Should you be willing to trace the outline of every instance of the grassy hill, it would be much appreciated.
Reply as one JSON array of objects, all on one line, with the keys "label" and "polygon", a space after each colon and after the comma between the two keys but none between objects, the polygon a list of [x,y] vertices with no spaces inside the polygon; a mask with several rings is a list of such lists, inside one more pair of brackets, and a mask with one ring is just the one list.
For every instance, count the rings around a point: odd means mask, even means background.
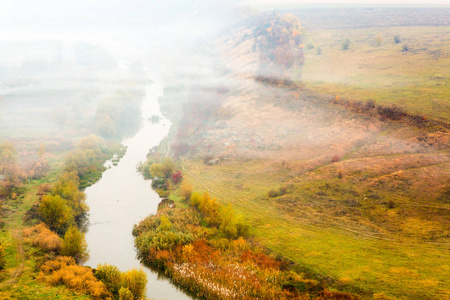
[{"label": "grassy hill", "polygon": [[[253,39],[242,40],[246,33],[229,35],[218,49],[227,73],[225,77],[230,90],[225,96],[214,119],[199,125],[190,131],[191,155],[183,155],[181,162],[185,177],[197,190],[206,190],[224,204],[229,203],[249,221],[256,242],[309,269],[328,277],[330,282],[340,289],[353,291],[368,299],[446,299],[450,297],[450,257],[448,251],[450,243],[450,151],[448,71],[448,27],[383,27],[383,28],[308,30],[304,39],[305,59],[302,84],[298,86],[266,85],[254,80],[253,73],[257,70],[258,52],[252,50]],[[395,118],[386,117],[380,111],[395,104],[408,113]],[[182,95],[190,95],[202,87],[186,84]],[[350,41],[349,49],[342,50],[341,40],[348,37]],[[415,114],[420,115],[421,124],[409,121]],[[394,43],[394,35],[400,35],[402,43]],[[406,41],[410,50],[402,52],[402,44]],[[358,102],[366,109],[354,109]],[[380,46],[376,45],[378,33],[381,37]],[[189,120],[189,112],[185,111],[184,120]],[[165,97],[170,98],[169,88]]]}]

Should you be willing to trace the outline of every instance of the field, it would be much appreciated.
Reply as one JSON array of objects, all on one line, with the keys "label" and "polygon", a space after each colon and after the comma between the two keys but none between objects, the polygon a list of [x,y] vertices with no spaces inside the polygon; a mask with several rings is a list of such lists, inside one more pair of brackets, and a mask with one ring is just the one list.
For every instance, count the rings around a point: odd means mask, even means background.
[{"label": "field", "polygon": [[[352,99],[364,100],[372,99],[379,104],[395,104],[412,114],[423,115],[430,118],[445,122],[450,122],[450,27],[389,27],[381,28],[309,31],[305,39],[306,56],[303,74],[303,82],[310,89],[326,94]],[[348,38],[350,42],[348,50],[342,50],[341,42]],[[395,43],[394,38],[397,34],[400,38],[400,43]],[[382,43],[377,47],[377,37]],[[402,51],[405,44],[409,51]],[[319,47],[322,54],[317,53]]]},{"label": "field", "polygon": [[[186,179],[198,190],[207,190],[223,204],[229,203],[249,221],[256,242],[316,273],[326,276],[336,288],[356,292],[364,298],[385,299],[450,299],[450,257],[448,251],[450,240],[450,133],[447,126],[450,119],[449,85],[450,56],[450,28],[443,26],[372,27],[352,29],[344,27],[334,29],[313,27],[310,23],[304,31],[305,62],[301,87],[267,86],[249,79],[249,73],[256,69],[257,55],[251,51],[252,43],[229,39],[220,49],[225,66],[231,71],[226,75],[235,90],[227,95],[220,112],[226,112],[226,118],[220,118],[198,135],[203,141],[194,156],[184,156],[180,163]],[[390,107],[397,106],[428,124],[410,123],[407,118],[391,119],[379,114],[382,109],[376,106]],[[368,99],[374,100],[374,108],[355,110],[352,104],[360,101],[369,108]],[[349,48],[343,51],[341,42],[349,38]],[[395,43],[394,35],[400,35],[401,43]],[[434,126],[433,120],[441,122],[441,126]],[[401,52],[405,43],[409,50]]]}]

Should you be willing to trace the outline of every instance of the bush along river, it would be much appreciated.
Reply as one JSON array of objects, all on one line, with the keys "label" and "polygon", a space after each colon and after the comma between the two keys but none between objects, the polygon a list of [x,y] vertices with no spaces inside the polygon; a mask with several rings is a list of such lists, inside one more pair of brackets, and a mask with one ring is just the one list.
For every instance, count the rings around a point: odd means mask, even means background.
[{"label": "bush along river", "polygon": [[159,144],[168,132],[171,125],[169,121],[161,116],[157,123],[151,122],[150,117],[154,115],[161,115],[157,99],[163,92],[163,84],[154,83],[146,88],[146,95],[142,105],[142,115],[144,124],[134,137],[124,140],[123,144],[128,147],[126,153],[116,166],[112,166],[103,173],[102,178],[96,183],[85,190],[89,207],[89,224],[87,228],[86,236],[90,257],[85,265],[96,268],[98,264],[108,264],[117,266],[121,271],[142,267],[146,273],[148,280],[146,297],[153,299],[194,299],[171,283],[167,277],[146,267],[137,259],[134,244],[134,239],[132,235],[133,225],[150,214],[156,213],[158,205],[161,200],[157,193],[153,190],[149,181],[145,181],[141,174],[137,172],[136,168],[139,162],[145,161],[148,150]]}]

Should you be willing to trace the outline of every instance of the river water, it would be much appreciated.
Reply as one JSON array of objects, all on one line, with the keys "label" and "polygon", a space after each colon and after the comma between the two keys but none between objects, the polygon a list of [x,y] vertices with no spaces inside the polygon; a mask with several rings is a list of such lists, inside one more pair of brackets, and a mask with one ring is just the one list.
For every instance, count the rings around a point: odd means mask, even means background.
[{"label": "river water", "polygon": [[[193,299],[170,282],[168,278],[143,266],[137,258],[132,233],[133,225],[152,213],[156,213],[160,199],[157,193],[151,189],[151,181],[145,181],[141,175],[135,171],[138,163],[145,160],[149,149],[159,144],[168,132],[171,125],[169,121],[161,116],[157,99],[163,92],[163,85],[155,83],[146,88],[146,97],[142,105],[143,125],[140,130],[134,137],[124,140],[123,144],[128,147],[126,153],[117,166],[113,166],[105,171],[99,181],[85,190],[89,207],[89,223],[86,234],[86,241],[88,245],[90,258],[85,264],[94,268],[101,263],[106,263],[117,266],[121,271],[143,267],[147,275],[148,280],[147,289],[147,297],[151,299]],[[162,119],[159,123],[153,124],[148,120],[151,115],[160,115]]]}]

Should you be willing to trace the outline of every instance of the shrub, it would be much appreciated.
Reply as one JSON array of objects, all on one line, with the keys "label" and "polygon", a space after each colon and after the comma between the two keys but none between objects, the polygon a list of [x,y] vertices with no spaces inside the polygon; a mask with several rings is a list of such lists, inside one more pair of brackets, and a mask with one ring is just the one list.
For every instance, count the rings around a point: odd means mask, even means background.
[{"label": "shrub", "polygon": [[54,260],[46,262],[41,266],[41,270],[37,278],[54,286],[59,285],[64,285],[73,290],[74,290],[91,295],[95,299],[109,299],[111,296],[103,282],[100,281],[94,276],[91,268],[76,265],[75,260],[71,257],[59,256]]},{"label": "shrub", "polygon": [[63,243],[61,249],[61,254],[65,256],[70,256],[74,258],[78,263],[86,261],[89,257],[88,253],[87,246],[84,236],[84,234],[79,231],[76,227],[71,227],[64,235]]},{"label": "shrub", "polygon": [[273,189],[269,190],[268,195],[269,197],[274,198],[272,197],[277,197],[285,195],[287,192],[288,194],[288,188],[292,188],[292,186],[288,186],[290,185],[286,186],[283,186],[278,189]]},{"label": "shrub", "polygon": [[190,199],[191,195],[192,195],[193,189],[192,185],[189,183],[184,181],[181,186],[180,191],[181,195],[186,201]]},{"label": "shrub", "polygon": [[382,44],[383,40],[380,33],[377,35],[376,42],[377,47],[378,47]]},{"label": "shrub", "polygon": [[220,223],[219,229],[220,233],[229,239],[236,239],[240,237],[246,237],[248,234],[248,225],[244,223],[244,220],[240,216],[236,216],[231,206],[225,206],[221,208],[220,213],[221,225]]},{"label": "shrub", "polygon": [[176,166],[175,165],[175,164],[170,157],[166,157],[161,163],[161,170],[165,178],[170,178],[170,177],[174,171]]},{"label": "shrub", "polygon": [[345,38],[347,39],[342,40],[341,45],[342,50],[347,50],[349,47],[351,43],[350,42],[349,38]]},{"label": "shrub", "polygon": [[182,180],[183,176],[180,170],[177,171],[171,175],[172,182],[175,184],[177,184]]},{"label": "shrub", "polygon": [[143,298],[145,291],[146,291],[147,277],[145,273],[142,269],[132,269],[128,271],[123,273],[123,275],[124,287],[128,289],[132,294],[134,297],[134,299],[139,299]]},{"label": "shrub", "polygon": [[272,198],[274,197],[278,197],[279,195],[279,191],[274,189],[268,191],[268,196]]},{"label": "shrub", "polygon": [[24,235],[29,238],[32,245],[38,247],[47,252],[53,251],[58,253],[62,246],[62,240],[55,232],[51,231],[45,223],[40,223],[40,224],[24,230]]},{"label": "shrub", "polygon": [[199,209],[208,225],[217,227],[221,224],[220,220],[219,211],[220,208],[219,204],[216,199],[212,198],[209,196],[208,192],[205,192],[198,206]]},{"label": "shrub", "polygon": [[151,165],[149,170],[151,175],[152,180],[153,179],[157,177],[161,178],[164,177],[164,174],[162,170],[162,166],[158,163],[155,163]]},{"label": "shrub", "polygon": [[190,204],[194,206],[198,206],[202,200],[202,196],[198,193],[197,192],[193,192],[190,197]]},{"label": "shrub", "polygon": [[365,108],[366,110],[370,110],[376,107],[375,102],[373,99],[368,99],[365,104]]},{"label": "shrub", "polygon": [[402,52],[406,52],[409,51],[409,47],[405,42],[402,46]]},{"label": "shrub", "polygon": [[378,113],[382,118],[386,118],[394,120],[400,120],[405,114],[400,108],[394,105],[394,106],[387,107],[381,106],[378,107]]},{"label": "shrub", "polygon": [[332,163],[337,162],[341,159],[340,158],[338,155],[334,155],[331,159],[331,161]]},{"label": "shrub", "polygon": [[394,35],[394,43],[397,44],[401,42],[401,40],[400,35]]},{"label": "shrub", "polygon": [[43,183],[45,184],[40,185],[37,190],[37,195],[42,196],[48,193],[52,190],[51,186],[47,183]]}]

